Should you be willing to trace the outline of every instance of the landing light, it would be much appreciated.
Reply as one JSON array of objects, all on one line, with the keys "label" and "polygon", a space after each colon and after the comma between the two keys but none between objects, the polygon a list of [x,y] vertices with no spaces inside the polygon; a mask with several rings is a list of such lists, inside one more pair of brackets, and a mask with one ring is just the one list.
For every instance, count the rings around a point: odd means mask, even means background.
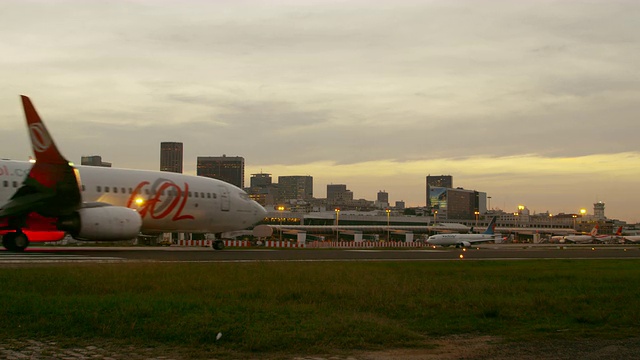
[{"label": "landing light", "polygon": [[144,203],[144,199],[140,197],[138,197],[135,199],[135,203],[139,206],[143,205]]},{"label": "landing light", "polygon": [[464,259],[464,255],[462,254],[460,254],[459,257],[460,259]]}]

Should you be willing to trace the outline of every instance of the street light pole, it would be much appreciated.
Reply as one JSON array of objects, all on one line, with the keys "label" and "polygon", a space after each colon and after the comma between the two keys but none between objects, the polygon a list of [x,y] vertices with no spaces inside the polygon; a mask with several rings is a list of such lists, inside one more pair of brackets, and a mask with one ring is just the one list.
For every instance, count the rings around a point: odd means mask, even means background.
[{"label": "street light pole", "polygon": [[282,231],[283,233],[282,224],[282,213],[284,210],[285,209],[284,206],[278,206],[277,209],[279,212],[280,233],[279,240],[282,241]]},{"label": "street light pole", "polygon": [[476,211],[474,212],[475,216],[475,225],[476,229],[477,229],[479,217],[479,213],[480,215],[479,211]]},{"label": "street light pole", "polygon": [[389,243],[390,239],[390,214],[391,210],[390,209],[386,209],[387,219],[387,240]]},{"label": "street light pole", "polygon": [[339,217],[340,209],[335,208],[336,218],[336,241],[339,242]]}]

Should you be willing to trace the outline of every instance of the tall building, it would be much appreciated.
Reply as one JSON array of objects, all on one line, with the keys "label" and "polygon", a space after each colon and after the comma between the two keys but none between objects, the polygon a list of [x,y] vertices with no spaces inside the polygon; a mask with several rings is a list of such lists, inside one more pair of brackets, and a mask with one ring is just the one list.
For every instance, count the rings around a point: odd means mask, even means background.
[{"label": "tall building", "polygon": [[272,184],[272,179],[271,174],[261,173],[257,173],[259,174],[251,174],[250,182],[250,186],[251,188],[258,187],[266,187]]},{"label": "tall building", "polygon": [[263,206],[275,204],[275,199],[277,195],[277,184],[273,184],[271,174],[260,173],[258,174],[252,174],[250,180],[250,187],[247,189],[245,189],[251,198]]},{"label": "tall building", "polygon": [[378,208],[387,208],[390,206],[389,199],[389,194],[385,191],[379,191],[377,195],[377,198],[376,202],[375,202]]},{"label": "tall building", "polygon": [[81,165],[88,166],[113,167],[111,166],[113,165],[109,162],[103,162],[101,156],[95,155],[92,156],[82,156],[81,159]]},{"label": "tall building", "polygon": [[160,170],[168,172],[181,173],[183,172],[183,143],[179,142],[161,142],[160,157]]},{"label": "tall building", "polygon": [[353,201],[353,192],[347,189],[347,185],[341,184],[327,184],[327,202],[330,204],[342,204],[348,201]]},{"label": "tall building", "polygon": [[278,201],[301,200],[311,200],[313,197],[313,176],[278,176]]},{"label": "tall building", "polygon": [[434,187],[429,187],[430,192],[428,201],[433,214],[437,210],[438,218],[443,219],[455,219],[462,220],[473,219],[476,211],[483,213],[487,211],[482,207],[484,202],[481,198],[486,197],[486,193],[479,192],[471,190],[465,190],[460,188],[456,189],[441,187]]},{"label": "tall building", "polygon": [[444,175],[434,176],[428,175],[426,178],[427,185],[436,187],[453,188],[453,184],[452,177],[451,175]]},{"label": "tall building", "polygon": [[605,213],[605,203],[601,201],[594,203],[594,215],[595,219],[599,221],[603,221],[606,220]]},{"label": "tall building", "polygon": [[222,157],[197,157],[197,175],[207,177],[218,179],[234,185],[240,188],[244,188],[244,157],[230,156],[223,155]]},{"label": "tall building", "polygon": [[379,191],[377,195],[377,201],[381,203],[389,203],[389,194],[385,191]]},{"label": "tall building", "polygon": [[432,210],[433,213],[435,206],[430,202],[431,196],[430,194],[431,192],[430,188],[434,187],[441,188],[453,188],[453,183],[451,175],[444,175],[434,176],[428,175],[426,178],[426,204],[427,208]]}]

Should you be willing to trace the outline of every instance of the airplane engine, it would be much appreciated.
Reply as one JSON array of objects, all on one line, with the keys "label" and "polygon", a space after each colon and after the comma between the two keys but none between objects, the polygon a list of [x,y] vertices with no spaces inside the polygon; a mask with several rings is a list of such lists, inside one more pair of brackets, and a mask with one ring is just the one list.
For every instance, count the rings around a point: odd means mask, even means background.
[{"label": "airplane engine", "polygon": [[456,245],[456,247],[463,248],[470,247],[471,245],[471,243],[466,241],[463,241],[461,242]]},{"label": "airplane engine", "polygon": [[103,206],[95,207],[83,208],[79,210],[70,217],[59,221],[58,227],[62,230],[69,232],[72,237],[79,240],[98,241],[128,240],[134,238],[139,234],[142,223],[142,220],[138,212],[130,208],[115,206]]}]

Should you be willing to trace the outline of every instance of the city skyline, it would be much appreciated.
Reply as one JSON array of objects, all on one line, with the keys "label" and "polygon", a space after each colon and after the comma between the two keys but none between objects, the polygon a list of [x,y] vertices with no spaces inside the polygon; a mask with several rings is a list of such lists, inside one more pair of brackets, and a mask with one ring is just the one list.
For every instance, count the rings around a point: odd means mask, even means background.
[{"label": "city skyline", "polygon": [[268,172],[276,176],[313,175],[314,193],[324,197],[327,184],[347,184],[355,198],[374,199],[380,189],[388,191],[390,202],[404,200],[407,207],[424,206],[426,175],[452,174],[455,186],[488,193],[492,206],[508,211],[524,205],[534,212],[571,213],[603,200],[607,217],[640,223],[640,194],[634,190],[640,178],[640,150],[637,145],[639,94],[640,26],[636,18],[640,5],[637,1],[538,0],[506,1],[501,0],[299,1],[163,1],[55,2],[37,1],[4,1],[0,18],[3,55],[1,59],[0,121],[3,131],[2,157],[25,161],[31,154],[18,94],[30,95],[65,156],[78,164],[82,155],[99,154],[117,167],[158,169],[160,141],[184,142],[184,172],[195,174],[197,156],[231,154],[246,158],[245,174]]}]

